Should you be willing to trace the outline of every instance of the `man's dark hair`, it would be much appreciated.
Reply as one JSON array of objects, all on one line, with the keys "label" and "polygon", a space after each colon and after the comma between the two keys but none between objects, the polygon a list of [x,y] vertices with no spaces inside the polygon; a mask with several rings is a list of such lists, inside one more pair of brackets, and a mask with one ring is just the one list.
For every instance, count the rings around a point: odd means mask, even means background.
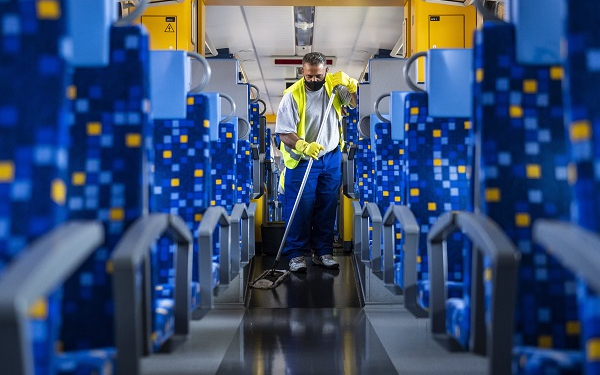
[{"label": "man's dark hair", "polygon": [[318,52],[312,52],[308,53],[304,56],[302,61],[303,65],[308,64],[312,66],[326,65],[326,59],[324,55],[322,53]]}]

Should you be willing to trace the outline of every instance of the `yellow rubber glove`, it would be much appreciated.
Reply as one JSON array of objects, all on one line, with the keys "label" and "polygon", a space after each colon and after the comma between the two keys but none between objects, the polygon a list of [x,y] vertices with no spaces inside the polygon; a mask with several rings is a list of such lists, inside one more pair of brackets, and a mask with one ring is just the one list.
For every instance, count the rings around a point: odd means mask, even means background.
[{"label": "yellow rubber glove", "polygon": [[309,143],[299,138],[295,145],[295,149],[303,154],[303,155],[311,157],[316,160],[318,160],[318,155],[320,151],[324,150],[323,146],[316,142]]},{"label": "yellow rubber glove", "polygon": [[358,81],[355,79],[350,77],[345,73],[341,71],[338,71],[332,75],[332,83],[334,87],[340,85],[345,86],[348,90],[351,93],[355,93],[357,90]]}]

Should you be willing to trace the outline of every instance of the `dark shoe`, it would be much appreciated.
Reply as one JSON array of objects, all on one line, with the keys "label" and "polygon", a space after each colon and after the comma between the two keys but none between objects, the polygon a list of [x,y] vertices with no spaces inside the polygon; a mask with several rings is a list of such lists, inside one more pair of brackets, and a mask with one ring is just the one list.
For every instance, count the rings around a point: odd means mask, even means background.
[{"label": "dark shoe", "polygon": [[312,259],[313,263],[319,266],[330,269],[335,269],[339,268],[339,263],[335,260],[334,260],[332,255],[328,254],[320,256],[313,255]]},{"label": "dark shoe", "polygon": [[296,257],[290,260],[289,265],[289,267],[290,271],[295,272],[305,272],[307,271],[307,267],[306,262],[304,256],[299,256],[301,257]]}]

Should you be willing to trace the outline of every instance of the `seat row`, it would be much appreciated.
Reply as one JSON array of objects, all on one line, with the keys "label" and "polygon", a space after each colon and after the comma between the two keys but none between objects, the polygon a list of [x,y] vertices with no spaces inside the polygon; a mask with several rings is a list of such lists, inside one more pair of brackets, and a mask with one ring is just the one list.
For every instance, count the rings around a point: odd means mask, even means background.
[{"label": "seat row", "polygon": [[[148,49],[148,36],[144,28],[126,19],[116,20],[113,1],[80,2],[69,0],[43,1],[10,0],[0,3],[0,15],[3,21],[0,75],[4,83],[0,97],[0,322],[0,361],[4,370],[12,374],[139,373],[139,358],[161,349],[173,335],[187,335],[192,310],[212,308],[215,294],[227,287],[254,255],[254,216],[256,208],[250,201],[252,166],[249,140],[237,139],[237,122],[222,122],[216,103],[218,93],[183,93],[184,116],[169,119],[160,115],[153,87],[159,83],[151,77],[158,56]],[[87,19],[95,35],[108,35],[106,42],[87,38],[93,52],[78,53],[77,35],[69,34],[69,21]],[[106,55],[106,61],[91,61],[93,57]],[[90,16],[94,7],[104,9]]]},{"label": "seat row", "polygon": [[[434,104],[438,88],[428,83],[428,92],[391,92],[389,115],[371,122],[371,130],[359,132],[355,162],[358,199],[354,204],[354,248],[357,256],[391,291],[403,293],[406,307],[418,316],[430,316],[432,333],[448,335],[466,349],[490,357],[489,374],[594,374],[598,373],[598,289],[593,275],[598,275],[596,208],[598,194],[594,166],[597,162],[594,126],[598,102],[592,93],[598,74],[593,64],[599,33],[584,15],[594,7],[591,1],[561,3],[566,10],[562,24],[567,48],[560,62],[522,63],[518,46],[524,42],[520,28],[530,14],[516,6],[523,13],[510,24],[501,20],[487,21],[474,33],[474,50],[452,51],[448,53],[470,54],[467,83],[472,82],[466,102],[472,106],[467,113],[432,114],[444,112],[443,105]],[[447,52],[431,50],[426,55],[428,81],[436,78],[436,61],[451,61],[436,57]],[[441,71],[458,73],[448,62]]]}]

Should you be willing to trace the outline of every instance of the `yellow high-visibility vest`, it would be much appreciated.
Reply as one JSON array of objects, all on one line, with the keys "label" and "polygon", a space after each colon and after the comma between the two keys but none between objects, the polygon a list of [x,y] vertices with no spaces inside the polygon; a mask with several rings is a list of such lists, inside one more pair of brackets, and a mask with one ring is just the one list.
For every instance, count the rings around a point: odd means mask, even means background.
[{"label": "yellow high-visibility vest", "polygon": [[[305,135],[305,113],[304,109],[306,104],[306,94],[304,82],[304,78],[302,78],[284,91],[284,94],[291,92],[292,96],[296,103],[298,109],[299,119],[299,123],[295,126],[297,127],[296,134],[300,139],[304,139]],[[280,148],[283,155],[285,167],[292,169],[295,168],[298,164],[302,157],[301,153],[289,147],[282,142],[281,141]],[[329,96],[332,94],[333,86],[331,82],[332,78],[332,74],[327,74],[325,80],[324,86]],[[333,102],[333,107],[335,108],[339,121],[342,116],[341,110],[342,104],[338,97],[336,97]],[[340,126],[340,145],[343,149],[344,142],[342,138],[342,130]]]}]

